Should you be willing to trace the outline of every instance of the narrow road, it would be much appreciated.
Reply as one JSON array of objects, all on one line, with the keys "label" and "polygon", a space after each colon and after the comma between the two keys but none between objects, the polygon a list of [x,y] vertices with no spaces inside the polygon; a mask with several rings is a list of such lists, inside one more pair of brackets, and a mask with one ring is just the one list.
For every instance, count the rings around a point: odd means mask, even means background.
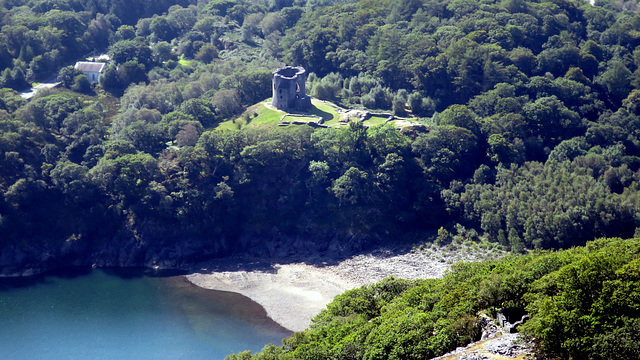
[{"label": "narrow road", "polygon": [[[49,88],[54,88],[58,86],[61,82],[56,82],[57,78],[57,72],[55,77],[49,81],[43,82],[32,88],[27,91],[19,92],[21,97],[27,100],[31,99],[40,89]],[[103,54],[92,58],[96,61],[100,61],[105,60],[108,62],[110,58],[108,54]],[[81,59],[77,61],[82,61],[86,59]],[[72,65],[74,64],[69,64]]]}]

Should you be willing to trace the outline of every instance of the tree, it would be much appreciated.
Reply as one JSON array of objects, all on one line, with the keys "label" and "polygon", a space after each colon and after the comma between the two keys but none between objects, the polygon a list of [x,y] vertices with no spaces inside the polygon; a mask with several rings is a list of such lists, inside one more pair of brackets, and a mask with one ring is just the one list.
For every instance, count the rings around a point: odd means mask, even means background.
[{"label": "tree", "polygon": [[110,57],[118,64],[122,64],[131,61],[136,61],[141,64],[151,64],[152,58],[152,53],[147,43],[146,43],[139,38],[119,41],[110,46],[109,51]]},{"label": "tree", "polygon": [[195,146],[199,137],[199,134],[194,124],[186,124],[178,133],[176,136],[176,143],[179,147],[188,146]]},{"label": "tree", "polygon": [[297,7],[287,7],[283,8],[280,12],[280,16],[281,16],[283,21],[286,28],[289,28],[295,25],[301,17],[304,12],[304,9],[296,6]]},{"label": "tree", "polygon": [[511,62],[518,67],[518,69],[528,76],[532,75],[535,68],[537,60],[531,49],[523,47],[519,47],[510,51],[508,56]]},{"label": "tree", "polygon": [[170,60],[174,60],[177,58],[173,52],[172,45],[164,41],[161,41],[153,45],[152,55],[155,63],[161,64],[165,62]]},{"label": "tree", "polygon": [[205,63],[209,63],[218,57],[218,52],[216,47],[215,47],[211,44],[207,43],[207,44],[202,45],[195,55],[194,58]]},{"label": "tree", "polygon": [[88,77],[84,74],[80,74],[75,77],[74,82],[71,88],[74,91],[82,93],[89,93],[91,90],[91,84]]},{"label": "tree", "polygon": [[456,105],[452,105],[444,111],[439,115],[440,125],[451,125],[463,128],[469,130],[475,134],[479,134],[479,126],[475,119],[476,115],[467,107],[468,106],[455,104]]},{"label": "tree", "polygon": [[240,112],[242,108],[240,103],[240,99],[237,90],[220,90],[213,96],[212,103],[215,108],[215,112],[223,118],[228,118]]},{"label": "tree", "polygon": [[313,95],[319,99],[335,101],[340,95],[342,88],[343,78],[337,73],[331,73],[326,76],[322,78],[319,82],[313,84]]},{"label": "tree", "polygon": [[493,134],[488,137],[487,144],[489,145],[488,154],[491,160],[497,162],[504,164],[508,164],[512,162],[520,163],[523,159],[523,154],[520,153],[514,144],[509,143],[501,134]]},{"label": "tree", "polygon": [[372,88],[368,94],[362,97],[362,105],[370,109],[392,109],[392,95],[390,89],[377,85],[376,87]]},{"label": "tree", "polygon": [[192,28],[192,30],[198,32],[202,33],[206,36],[210,36],[214,34],[218,27],[215,17],[206,17],[201,19],[196,22]]},{"label": "tree", "polygon": [[147,82],[149,80],[147,78],[144,64],[143,64],[133,60],[126,62],[119,66],[117,71],[122,83],[125,88],[130,84],[135,83]]},{"label": "tree", "polygon": [[0,109],[6,110],[10,113],[14,112],[21,107],[27,103],[15,90],[7,89],[0,89]]},{"label": "tree", "polygon": [[99,83],[104,90],[116,94],[120,94],[124,93],[125,85],[119,75],[116,64],[110,64],[105,67],[102,73],[99,78]]},{"label": "tree", "polygon": [[227,11],[237,4],[235,0],[213,0],[208,3],[203,10],[206,13],[213,15],[226,16]]},{"label": "tree", "polygon": [[640,115],[640,90],[636,89],[633,89],[629,94],[625,100],[623,100],[622,105],[624,107],[630,112],[636,114],[636,115]]},{"label": "tree", "polygon": [[92,48],[100,49],[107,48],[109,44],[109,37],[113,31],[113,25],[105,15],[101,13],[97,13],[95,18],[90,21],[86,31],[85,32],[82,37],[82,42]]},{"label": "tree", "polygon": [[394,126],[388,123],[384,123],[376,126],[369,127],[366,134],[367,141],[372,153],[372,156],[377,156],[381,158],[384,158],[390,154],[394,153],[395,154],[404,155],[409,149],[410,142],[409,144],[408,138],[394,128]]},{"label": "tree", "polygon": [[89,176],[93,182],[98,186],[104,194],[108,194],[114,200],[126,207],[139,203],[144,199],[149,190],[148,186],[157,170],[157,162],[151,155],[143,153],[128,154],[110,159],[102,158],[98,164],[89,171]]},{"label": "tree", "polygon": [[435,111],[435,104],[433,100],[429,98],[424,98],[419,92],[414,92],[407,97],[407,102],[413,114],[413,115],[423,117],[431,116]]},{"label": "tree", "polygon": [[197,21],[196,12],[193,8],[184,8],[178,5],[175,5],[170,8],[167,20],[171,25],[180,35],[192,29]]},{"label": "tree", "polygon": [[136,36],[143,37],[149,36],[151,34],[150,25],[153,19],[149,18],[142,18],[137,20],[136,27]]},{"label": "tree", "polygon": [[197,120],[204,126],[207,127],[212,125],[216,122],[216,117],[209,104],[203,100],[199,99],[189,99],[180,105],[180,110],[185,114],[193,116]]},{"label": "tree", "polygon": [[58,81],[60,81],[64,87],[70,88],[74,84],[75,80],[78,75],[82,75],[82,70],[77,69],[73,66],[67,66],[60,69],[58,77]]},{"label": "tree", "polygon": [[291,7],[292,7],[294,3],[294,0],[269,0],[269,4],[272,10],[280,10],[284,8]]},{"label": "tree", "polygon": [[227,89],[236,89],[242,102],[246,104],[254,104],[271,96],[271,89],[272,75],[270,71],[266,70],[250,70],[242,72],[236,72],[225,80],[221,86]]},{"label": "tree", "polygon": [[316,187],[326,183],[328,179],[328,176],[330,172],[330,168],[326,161],[314,161],[312,160],[309,164],[308,170],[312,174],[309,179],[308,184],[312,187]]},{"label": "tree", "polygon": [[133,26],[127,25],[121,25],[116,32],[114,36],[115,37],[115,41],[130,40],[134,39],[136,36],[135,30],[134,30]]},{"label": "tree", "polygon": [[72,198],[75,203],[83,203],[89,201],[92,197],[90,184],[87,177],[88,171],[87,167],[73,163],[69,161],[60,161],[50,173],[51,179],[54,185],[60,189],[63,193]]},{"label": "tree", "polygon": [[155,37],[159,40],[164,41],[170,40],[176,37],[176,32],[166,17],[162,16],[158,16],[152,20],[149,26],[149,29],[154,37]]},{"label": "tree", "polygon": [[126,141],[133,145],[139,151],[149,154],[156,154],[163,150],[166,146],[166,142],[169,140],[165,133],[162,132],[162,127],[155,124],[143,121],[137,120],[122,129],[118,134],[117,139]]},{"label": "tree", "polygon": [[439,126],[432,129],[428,134],[421,134],[412,142],[412,149],[421,159],[425,167],[425,171],[433,180],[443,184],[448,184],[451,180],[469,173],[475,168],[478,159],[477,148],[477,139],[475,135],[467,129],[454,126]]},{"label": "tree", "polygon": [[277,31],[284,32],[284,24],[283,20],[279,14],[280,13],[267,13],[262,20],[259,25],[261,29],[263,36],[266,37],[271,34]]},{"label": "tree", "polygon": [[29,87],[24,71],[19,67],[14,67],[13,69],[7,68],[2,71],[2,75],[0,77],[0,86],[17,90],[23,90]]},{"label": "tree", "polygon": [[408,98],[408,94],[406,90],[402,89],[398,91],[398,93],[394,95],[392,103],[392,108],[395,115],[402,116],[406,115],[406,105]]},{"label": "tree", "polygon": [[537,99],[535,102],[526,104],[523,109],[527,119],[534,128],[534,133],[542,135],[546,144],[555,144],[576,134],[580,131],[582,121],[579,115],[573,111],[569,110],[556,96],[548,96]]},{"label": "tree", "polygon": [[257,35],[259,31],[260,23],[264,17],[264,13],[252,13],[245,16],[241,29],[242,39],[249,44],[252,40],[254,35]]},{"label": "tree", "polygon": [[33,81],[45,78],[55,72],[62,57],[60,53],[57,49],[53,50],[42,55],[38,55],[33,58],[30,63],[27,72],[27,76],[31,82]]},{"label": "tree", "polygon": [[613,61],[606,71],[600,76],[599,82],[607,88],[610,99],[618,106],[621,104],[622,100],[626,98],[631,90],[631,76],[632,74],[622,61],[618,59]]},{"label": "tree", "polygon": [[362,171],[355,167],[351,167],[341,176],[333,182],[332,191],[335,196],[339,201],[340,205],[353,205],[360,204],[365,200],[367,192],[369,191],[369,187],[368,176],[366,172]]}]

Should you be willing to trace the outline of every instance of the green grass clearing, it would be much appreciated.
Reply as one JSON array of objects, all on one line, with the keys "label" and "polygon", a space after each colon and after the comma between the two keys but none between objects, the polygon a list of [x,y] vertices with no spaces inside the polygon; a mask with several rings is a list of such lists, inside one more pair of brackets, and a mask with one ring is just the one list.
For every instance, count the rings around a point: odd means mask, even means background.
[{"label": "green grass clearing", "polygon": [[[318,118],[312,117],[305,117],[306,114],[322,117],[326,126],[333,127],[337,127],[345,124],[340,122],[345,116],[331,103],[316,99],[312,99],[312,108],[306,113],[292,114],[297,116],[287,116],[282,119],[286,112],[272,108],[270,105],[271,98],[254,105],[249,108],[240,116],[234,119],[220,123],[215,130],[240,130],[246,128],[259,127],[268,128],[278,126],[282,121],[290,123],[294,121],[309,122],[316,122]],[[385,123],[388,117],[374,116],[363,123],[368,126],[373,126]]]},{"label": "green grass clearing", "polygon": [[373,126],[378,125],[384,123],[387,119],[387,117],[372,116],[372,117],[368,119],[363,123],[366,125]]},{"label": "green grass clearing", "polygon": [[[216,128],[218,130],[237,130],[248,127],[274,127],[281,123],[282,116],[288,113],[266,106],[272,102],[270,98],[249,108],[238,118],[220,123]],[[327,122],[337,124],[340,115],[337,110],[333,107],[320,100],[312,99],[312,108],[306,113],[308,114],[322,117]],[[294,116],[289,116],[284,118],[284,122],[301,121],[317,121],[316,117]]]},{"label": "green grass clearing", "polygon": [[240,130],[244,125],[244,121],[242,120],[235,120],[235,122],[231,121],[226,121],[219,124],[215,128],[215,130],[221,131],[236,130]]},{"label": "green grass clearing", "polygon": [[267,107],[265,104],[270,103],[270,100],[266,100],[248,108],[239,118],[220,123],[216,128],[216,130],[238,130],[247,127],[270,127],[277,126],[280,122],[281,117],[287,113]]},{"label": "green grass clearing", "polygon": [[340,113],[335,108],[324,101],[316,99],[312,99],[312,107],[309,112],[309,113],[317,116],[321,116],[324,120],[326,125],[334,125],[338,123],[340,118]]},{"label": "green grass clearing", "polygon": [[177,62],[182,66],[190,66],[196,61],[194,60],[186,60],[182,54]]}]

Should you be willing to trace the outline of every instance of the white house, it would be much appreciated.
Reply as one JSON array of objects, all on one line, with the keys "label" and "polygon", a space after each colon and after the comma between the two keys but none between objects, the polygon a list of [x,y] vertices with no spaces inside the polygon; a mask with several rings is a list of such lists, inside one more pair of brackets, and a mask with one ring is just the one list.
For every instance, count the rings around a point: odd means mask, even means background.
[{"label": "white house", "polygon": [[81,70],[89,79],[90,83],[96,83],[106,64],[103,62],[78,62],[75,64],[75,68]]}]

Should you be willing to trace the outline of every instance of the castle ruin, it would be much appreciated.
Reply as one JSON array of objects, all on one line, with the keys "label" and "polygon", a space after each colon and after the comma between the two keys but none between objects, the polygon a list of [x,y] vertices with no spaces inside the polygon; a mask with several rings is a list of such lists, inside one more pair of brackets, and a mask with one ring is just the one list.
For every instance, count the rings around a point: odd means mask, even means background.
[{"label": "castle ruin", "polygon": [[305,84],[307,76],[306,70],[301,67],[286,66],[273,72],[273,97],[272,104],[276,109],[287,111],[291,110],[304,111],[308,110],[311,106],[311,99],[306,95]]}]

